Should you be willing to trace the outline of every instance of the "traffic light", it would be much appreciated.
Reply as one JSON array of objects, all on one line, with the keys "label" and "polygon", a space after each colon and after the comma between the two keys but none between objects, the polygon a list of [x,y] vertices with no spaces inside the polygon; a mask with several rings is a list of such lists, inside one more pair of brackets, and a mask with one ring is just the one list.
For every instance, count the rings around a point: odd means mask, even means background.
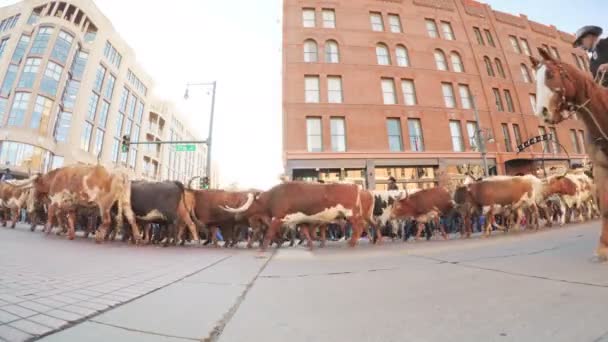
[{"label": "traffic light", "polygon": [[122,139],[122,142],[121,149],[123,153],[127,153],[129,149],[130,141],[130,136],[128,135],[124,135]]}]

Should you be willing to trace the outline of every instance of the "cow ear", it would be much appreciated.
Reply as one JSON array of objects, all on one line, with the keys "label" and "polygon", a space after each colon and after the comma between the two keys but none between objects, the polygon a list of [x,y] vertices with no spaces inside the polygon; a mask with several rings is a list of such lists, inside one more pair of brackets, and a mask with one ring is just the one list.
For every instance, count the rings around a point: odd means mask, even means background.
[{"label": "cow ear", "polygon": [[552,57],[547,50],[541,47],[538,48],[539,53],[543,60],[548,61],[553,61],[553,59]]},{"label": "cow ear", "polygon": [[536,58],[534,56],[530,56],[530,60],[532,65],[534,69],[537,69],[540,64],[540,61]]}]

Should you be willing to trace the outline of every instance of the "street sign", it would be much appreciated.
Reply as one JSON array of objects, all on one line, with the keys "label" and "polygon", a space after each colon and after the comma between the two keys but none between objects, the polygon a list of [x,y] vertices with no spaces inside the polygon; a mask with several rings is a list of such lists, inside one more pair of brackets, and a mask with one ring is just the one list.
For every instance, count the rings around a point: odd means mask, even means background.
[{"label": "street sign", "polygon": [[540,135],[529,139],[521,144],[517,146],[518,153],[522,152],[522,151],[531,146],[539,142],[544,141],[553,140],[553,137],[551,133],[548,134]]},{"label": "street sign", "polygon": [[177,144],[179,145],[175,145],[175,151],[178,152],[192,152],[196,151],[196,145],[194,144]]}]

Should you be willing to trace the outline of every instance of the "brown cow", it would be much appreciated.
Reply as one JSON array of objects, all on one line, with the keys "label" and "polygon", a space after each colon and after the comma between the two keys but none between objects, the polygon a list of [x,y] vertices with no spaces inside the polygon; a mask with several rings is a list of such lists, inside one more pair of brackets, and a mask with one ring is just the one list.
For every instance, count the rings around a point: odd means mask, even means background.
[{"label": "brown cow", "polygon": [[7,219],[12,219],[11,228],[15,228],[21,209],[25,207],[28,196],[29,189],[26,189],[20,186],[20,181],[8,182],[2,181],[4,182],[0,182],[0,207],[4,210],[3,225],[5,228],[7,224]]},{"label": "brown cow", "polygon": [[[424,189],[416,192],[401,199],[394,203],[391,215],[391,219],[415,219],[418,225],[416,239],[419,239],[425,224],[431,221],[436,221],[441,216],[451,214],[454,208],[451,196],[447,190],[441,187],[434,187],[436,188]],[[447,240],[447,235],[443,226],[439,225],[442,236]]]},{"label": "brown cow", "polygon": [[113,204],[118,201],[118,221],[122,222],[123,211],[131,227],[135,241],[139,242],[141,238],[130,203],[130,196],[131,188],[130,181],[127,175],[119,171],[111,172],[102,166],[83,166],[79,165],[65,167],[53,170],[46,174],[33,177],[30,181],[33,185],[36,198],[46,197],[50,199],[47,222],[45,228],[46,234],[50,233],[55,213],[59,210],[67,213],[69,231],[68,235],[69,239],[75,239],[75,210],[77,206],[98,206],[102,220],[102,224],[96,234],[96,242],[102,242],[111,224],[111,216],[110,211]]},{"label": "brown cow", "polygon": [[[266,249],[271,241],[277,234],[282,225],[308,225],[313,226],[330,223],[338,223],[342,220],[350,221],[353,227],[353,234],[349,244],[354,247],[362,233],[366,222],[373,226],[373,196],[368,191],[360,191],[356,185],[346,184],[324,184],[297,182],[286,182],[258,195],[250,193],[247,202],[239,208],[232,206],[225,206],[224,210],[230,213],[243,215],[247,217],[264,217],[270,224],[262,245],[262,250]],[[303,232],[310,242],[310,235],[306,228]]]}]

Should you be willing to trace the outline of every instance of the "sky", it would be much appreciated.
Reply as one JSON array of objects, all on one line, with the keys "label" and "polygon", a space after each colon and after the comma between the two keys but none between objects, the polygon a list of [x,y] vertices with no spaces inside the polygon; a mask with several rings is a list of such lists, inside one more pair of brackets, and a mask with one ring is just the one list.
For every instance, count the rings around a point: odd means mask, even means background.
[{"label": "sky", "polygon": [[[170,1],[128,0],[94,0],[119,33],[134,50],[138,61],[156,82],[155,93],[161,97],[176,102],[189,128],[202,139],[207,138],[210,103],[209,90],[191,88],[189,101],[183,99],[186,83],[218,81],[217,92],[212,157],[219,170],[220,184],[226,186],[235,183],[244,188],[266,189],[277,183],[282,172],[281,95],[281,64],[282,0],[174,0]],[[601,25],[605,23],[608,0],[491,0],[487,2],[495,9],[514,14],[524,13],[532,20],[557,26],[561,30],[574,33],[580,26],[590,24]],[[0,6],[17,2],[13,0],[0,0]]]}]

